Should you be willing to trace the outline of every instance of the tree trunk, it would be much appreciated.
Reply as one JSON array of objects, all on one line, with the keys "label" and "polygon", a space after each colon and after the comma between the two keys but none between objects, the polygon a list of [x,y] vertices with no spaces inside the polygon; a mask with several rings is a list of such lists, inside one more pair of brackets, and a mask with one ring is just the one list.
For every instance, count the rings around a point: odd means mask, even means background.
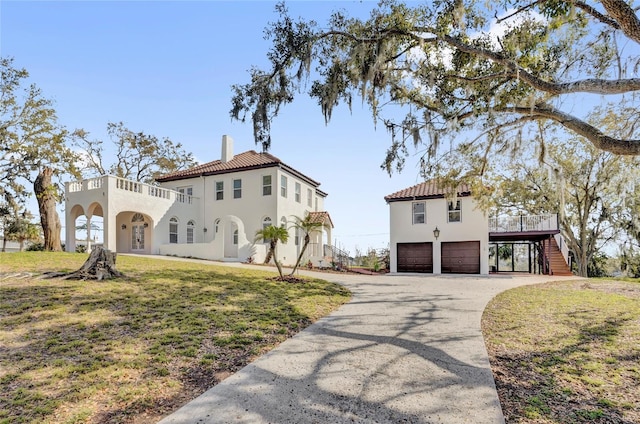
[{"label": "tree trunk", "polygon": [[38,203],[40,215],[40,219],[44,237],[44,250],[49,251],[62,251],[60,235],[61,231],[61,223],[56,209],[57,201],[55,193],[56,187],[51,183],[53,171],[50,167],[45,167],[39,173],[34,183],[34,190]]},{"label": "tree trunk", "polygon": [[296,263],[290,275],[293,276],[299,266],[303,256],[310,241],[310,239],[308,235],[305,238],[303,246],[299,255],[298,256]]},{"label": "tree trunk", "polygon": [[589,263],[587,256],[584,252],[574,252],[576,253],[575,257],[577,264],[577,270],[578,276],[583,277],[588,277],[588,261]]},{"label": "tree trunk", "polygon": [[61,274],[59,273],[49,274],[49,277],[61,277],[64,279],[87,280],[102,280],[117,277],[125,276],[115,268],[116,258],[117,254],[98,246],[92,252],[81,268],[76,271],[71,273]]},{"label": "tree trunk", "polygon": [[277,241],[271,240],[270,243],[270,248],[267,254],[265,259],[264,264],[268,264],[275,255],[275,250]]},{"label": "tree trunk", "polygon": [[276,265],[277,269],[278,270],[280,279],[283,280],[284,278],[284,277],[281,265],[278,260],[277,260],[274,255],[274,261]]}]

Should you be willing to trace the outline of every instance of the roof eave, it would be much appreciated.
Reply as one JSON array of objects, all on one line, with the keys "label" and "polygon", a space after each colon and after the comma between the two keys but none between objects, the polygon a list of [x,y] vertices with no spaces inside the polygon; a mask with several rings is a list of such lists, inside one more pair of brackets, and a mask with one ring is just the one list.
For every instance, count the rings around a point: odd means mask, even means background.
[{"label": "roof eave", "polygon": [[[448,196],[440,193],[436,195],[432,195],[410,196],[395,197],[387,196],[384,198],[387,203],[393,202],[406,201],[422,200],[439,199],[445,198]],[[456,197],[466,197],[471,196],[471,192],[464,192],[460,193],[457,193]]]}]

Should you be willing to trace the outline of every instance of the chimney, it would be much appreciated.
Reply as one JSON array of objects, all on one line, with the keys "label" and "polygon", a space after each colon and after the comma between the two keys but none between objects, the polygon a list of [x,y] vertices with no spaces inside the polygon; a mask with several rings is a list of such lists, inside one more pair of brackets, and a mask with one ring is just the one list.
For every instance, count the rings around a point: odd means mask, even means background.
[{"label": "chimney", "polygon": [[222,138],[221,162],[224,163],[228,162],[232,160],[234,156],[233,151],[233,139],[227,135],[223,135]]}]

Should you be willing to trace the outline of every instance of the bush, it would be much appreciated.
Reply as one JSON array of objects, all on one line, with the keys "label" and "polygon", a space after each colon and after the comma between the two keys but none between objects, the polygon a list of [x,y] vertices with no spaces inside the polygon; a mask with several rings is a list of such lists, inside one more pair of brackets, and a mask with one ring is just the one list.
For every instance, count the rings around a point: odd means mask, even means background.
[{"label": "bush", "polygon": [[624,252],[621,256],[621,262],[620,266],[621,270],[626,272],[629,277],[636,278],[640,278],[640,254],[636,253],[632,251],[627,251],[629,252]]},{"label": "bush", "polygon": [[607,270],[607,255],[603,253],[595,253],[587,266],[587,273],[589,277],[605,277],[609,276]]},{"label": "bush", "polygon": [[26,247],[25,251],[44,251],[44,243],[39,242],[37,243],[33,243]]}]

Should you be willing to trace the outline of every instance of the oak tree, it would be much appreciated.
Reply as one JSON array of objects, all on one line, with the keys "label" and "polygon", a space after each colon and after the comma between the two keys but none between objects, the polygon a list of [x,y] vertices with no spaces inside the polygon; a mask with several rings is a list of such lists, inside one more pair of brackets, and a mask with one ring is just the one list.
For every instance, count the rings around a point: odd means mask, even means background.
[{"label": "oak tree", "polygon": [[[196,164],[192,153],[185,151],[181,143],[175,143],[167,138],[160,139],[153,135],[133,131],[127,128],[122,122],[107,124],[107,130],[113,149],[113,153],[109,150],[105,154],[105,141],[92,139],[89,133],[81,129],[74,131],[73,136],[76,144],[83,152],[85,170],[94,176],[110,175],[142,182],[153,184],[157,176],[192,167]],[[104,160],[107,156],[113,159]]]},{"label": "oak tree", "polygon": [[[355,18],[336,10],[326,24],[320,25],[312,20],[291,18],[284,3],[277,5],[279,19],[264,31],[273,44],[267,54],[270,69],[253,68],[250,72],[250,82],[233,86],[231,118],[252,121],[255,142],[269,149],[272,122],[282,107],[292,102],[304,88],[316,100],[327,122],[338,104],[351,106],[358,97],[369,107],[375,123],[384,125],[391,133],[391,142],[382,166],[390,173],[401,168],[412,144],[423,150],[422,164],[427,175],[443,172],[453,165],[466,167],[466,175],[482,174],[489,159],[496,154],[518,151],[522,143],[536,140],[544,149],[547,137],[527,137],[528,131],[539,132],[539,126],[561,130],[567,135],[584,137],[597,149],[620,155],[640,155],[639,117],[640,22],[637,6],[622,0],[505,0],[498,2],[482,2],[474,0],[433,1],[410,6],[400,1],[382,0],[367,19]],[[631,122],[635,129],[623,139],[588,121],[587,114],[596,103],[623,122]],[[441,145],[456,158],[477,157],[477,162],[442,162]]]},{"label": "oak tree", "polygon": [[576,261],[578,275],[587,277],[589,267],[608,243],[616,243],[625,236],[630,216],[636,203],[634,188],[634,182],[640,179],[640,159],[632,156],[623,156],[600,150],[580,137],[575,137],[560,143],[552,143],[547,150],[542,164],[531,160],[521,159],[511,162],[502,172],[502,176],[497,178],[496,195],[498,210],[536,215],[541,214],[558,213],[561,232]]},{"label": "oak tree", "polygon": [[[68,134],[65,128],[58,124],[53,102],[43,96],[41,90],[34,84],[25,87],[25,81],[29,75],[25,69],[19,69],[13,66],[13,58],[0,58],[0,195],[8,206],[17,214],[28,197],[34,192],[39,207],[40,221],[44,235],[44,244],[45,250],[61,251],[60,231],[61,227],[56,205],[60,201],[62,193],[59,182],[61,175],[79,175],[76,165],[77,155],[67,146]],[[33,185],[33,192],[26,188],[29,183]]]}]

